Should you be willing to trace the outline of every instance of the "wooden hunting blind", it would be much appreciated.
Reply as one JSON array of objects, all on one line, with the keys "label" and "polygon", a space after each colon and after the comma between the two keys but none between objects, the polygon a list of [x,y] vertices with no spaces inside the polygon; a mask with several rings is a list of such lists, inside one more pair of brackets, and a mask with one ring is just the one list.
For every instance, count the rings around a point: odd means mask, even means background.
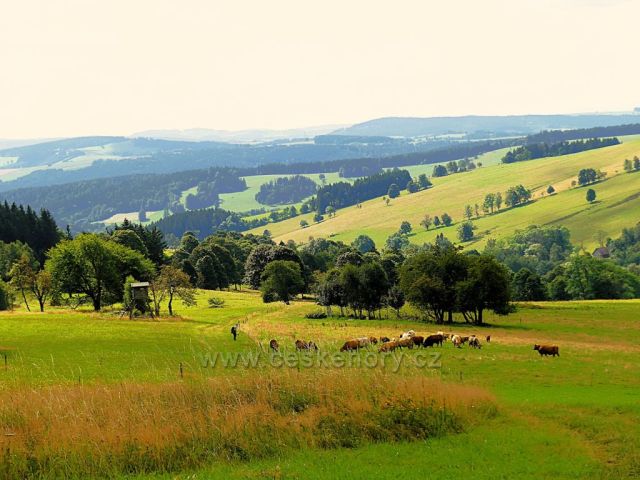
[{"label": "wooden hunting blind", "polygon": [[148,300],[148,296],[149,282],[137,282],[129,284],[131,287],[133,300],[139,300],[146,301]]}]

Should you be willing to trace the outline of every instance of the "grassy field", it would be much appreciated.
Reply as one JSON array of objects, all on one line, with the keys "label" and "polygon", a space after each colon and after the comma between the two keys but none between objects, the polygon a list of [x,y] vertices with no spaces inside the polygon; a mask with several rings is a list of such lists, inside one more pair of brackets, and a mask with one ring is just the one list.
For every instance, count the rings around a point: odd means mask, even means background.
[{"label": "grassy field", "polygon": [[[240,212],[244,212],[256,209],[265,208],[269,209],[269,206],[261,204],[255,200],[255,196],[258,192],[261,185],[277,178],[284,177],[289,177],[293,175],[258,175],[244,177],[248,188],[241,192],[227,193],[219,195],[222,201],[222,208],[231,211]],[[333,183],[345,180],[340,178],[336,172],[325,173],[327,183]],[[306,174],[305,176],[320,184],[319,174]],[[301,202],[289,205],[281,205],[271,208],[281,208],[293,205],[299,208]]]},{"label": "grassy field", "polygon": [[[521,304],[517,312],[507,317],[488,316],[488,327],[476,328],[458,323],[443,330],[492,336],[492,341],[481,350],[457,349],[448,344],[434,350],[441,354],[440,368],[417,369],[411,362],[420,352],[409,352],[396,373],[389,362],[375,370],[382,380],[396,386],[401,380],[417,385],[442,385],[453,396],[461,388],[471,388],[475,395],[488,395],[497,406],[497,414],[487,417],[484,411],[471,412],[457,433],[411,442],[371,441],[356,443],[350,448],[324,448],[301,442],[298,447],[284,446],[286,438],[274,432],[261,441],[274,442],[273,449],[256,456],[210,460],[199,469],[150,475],[161,478],[397,478],[397,465],[411,465],[402,471],[405,478],[448,478],[462,471],[480,479],[507,478],[636,478],[640,473],[640,333],[640,300]],[[0,397],[16,402],[15,415],[0,407],[0,445],[3,451],[21,439],[7,435],[16,430],[19,411],[41,403],[44,411],[85,397],[97,387],[113,403],[139,398],[131,389],[143,388],[150,398],[136,405],[159,409],[174,397],[163,389],[194,388],[206,381],[227,382],[232,389],[255,377],[307,381],[312,377],[315,389],[334,373],[326,367],[280,369],[261,363],[254,369],[203,368],[202,356],[214,352],[259,352],[274,337],[287,352],[293,352],[293,341],[298,338],[317,341],[322,352],[336,352],[344,340],[359,335],[394,336],[411,327],[421,334],[432,332],[438,327],[389,315],[381,320],[305,319],[304,314],[319,308],[310,301],[298,301],[290,305],[261,303],[257,292],[200,292],[198,307],[178,307],[180,318],[157,321],[120,319],[116,311],[99,313],[53,309],[43,314],[18,311],[0,314],[0,354],[8,359],[0,370]],[[558,343],[561,357],[541,359],[532,348],[533,343]],[[366,370],[349,365],[338,372],[342,383],[367,377]],[[227,300],[222,309],[207,309],[206,298],[213,295]],[[228,328],[238,321],[242,327],[238,341],[233,341]],[[138,413],[137,422],[159,421]],[[60,401],[46,400],[52,387]],[[153,442],[141,433],[131,441]],[[21,394],[31,401],[20,403]]]},{"label": "grassy field", "polygon": [[[409,240],[416,243],[431,241],[437,233],[443,233],[451,239],[455,239],[457,225],[437,230],[426,231],[418,224],[426,213],[433,216],[448,212],[457,223],[462,219],[465,204],[481,204],[485,193],[503,191],[509,187],[521,183],[534,191],[534,202],[526,206],[475,219],[478,236],[472,246],[481,248],[488,238],[496,238],[513,233],[517,229],[533,224],[561,223],[571,230],[573,242],[590,248],[596,245],[596,230],[602,230],[612,237],[618,235],[622,228],[636,223],[640,212],[640,198],[637,194],[639,174],[621,174],[623,160],[640,154],[640,139],[636,136],[624,139],[624,144],[561,157],[546,158],[511,164],[495,164],[468,172],[432,179],[434,188],[413,194],[404,192],[387,207],[380,198],[364,202],[361,208],[349,207],[338,211],[336,216],[314,225],[310,214],[269,225],[268,228],[277,241],[290,239],[304,243],[311,237],[330,237],[349,242],[359,234],[368,234],[381,247],[386,238],[397,230],[404,219],[413,224],[414,234]],[[571,188],[571,183],[580,169],[587,167],[600,169],[608,173],[608,179],[594,186],[598,196],[597,202],[590,206],[585,200],[586,188]],[[554,196],[541,195],[548,185],[553,185],[557,192]],[[298,224],[303,217],[311,224],[303,230]]]}]

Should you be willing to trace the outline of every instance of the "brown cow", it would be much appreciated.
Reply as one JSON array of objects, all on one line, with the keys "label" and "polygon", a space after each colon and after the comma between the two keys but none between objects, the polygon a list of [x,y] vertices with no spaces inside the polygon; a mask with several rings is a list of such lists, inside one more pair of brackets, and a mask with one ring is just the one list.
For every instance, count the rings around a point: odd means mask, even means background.
[{"label": "brown cow", "polygon": [[340,350],[341,352],[357,350],[360,348],[360,343],[357,339],[355,340],[349,340],[344,343]]},{"label": "brown cow", "polygon": [[444,340],[444,336],[440,334],[436,334],[434,335],[430,335],[424,340],[423,345],[425,347],[432,347],[436,345],[442,346]]},{"label": "brown cow", "polygon": [[398,342],[396,341],[387,341],[389,342],[385,342],[379,347],[379,352],[390,352],[398,348]]},{"label": "brown cow", "polygon": [[414,337],[409,337],[407,338],[401,339],[397,342],[397,346],[400,348],[408,347],[406,348],[412,349],[414,345],[413,338]]},{"label": "brown cow", "polygon": [[489,343],[490,343],[491,339],[491,335],[487,335],[486,338],[486,342]]},{"label": "brown cow", "polygon": [[537,345],[534,345],[533,349],[538,351],[541,356],[545,356],[549,355],[554,356],[559,356],[559,347],[555,345],[541,345],[535,344]]},{"label": "brown cow", "polygon": [[468,336],[461,336],[460,338],[461,344],[465,344],[464,343],[468,342],[470,337]]},{"label": "brown cow", "polygon": [[278,352],[279,350],[279,345],[277,341],[278,340],[272,339],[269,344],[271,350],[275,351],[273,352]]},{"label": "brown cow", "polygon": [[380,337],[380,340],[379,338],[380,343],[386,343],[391,341],[392,340],[388,337]]},{"label": "brown cow", "polygon": [[419,336],[417,335],[413,337],[412,338],[414,345],[415,346],[419,347],[423,346],[424,338],[423,336]]},{"label": "brown cow", "polygon": [[372,345],[374,345],[378,343],[378,339],[375,337],[369,337],[369,340]]},{"label": "brown cow", "polygon": [[296,350],[300,351],[305,350],[309,350],[309,345],[307,342],[300,340],[296,340],[295,344]]}]

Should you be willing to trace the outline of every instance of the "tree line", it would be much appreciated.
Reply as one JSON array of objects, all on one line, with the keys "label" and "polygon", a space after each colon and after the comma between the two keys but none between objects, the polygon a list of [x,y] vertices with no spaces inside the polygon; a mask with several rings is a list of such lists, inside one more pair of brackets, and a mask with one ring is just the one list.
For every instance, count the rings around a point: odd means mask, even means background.
[{"label": "tree line", "polygon": [[306,176],[298,175],[290,177],[280,177],[270,181],[261,185],[259,191],[255,196],[256,201],[265,205],[280,205],[296,203],[312,195],[316,192],[317,186],[315,182]]},{"label": "tree line", "polygon": [[640,123],[630,124],[602,127],[597,127],[580,129],[564,130],[544,130],[536,134],[530,135],[526,137],[526,144],[546,143],[548,144],[573,140],[620,136],[640,134]]},{"label": "tree line", "polygon": [[585,151],[620,144],[619,138],[611,137],[613,138],[594,138],[583,140],[567,141],[563,141],[555,143],[543,143],[527,144],[508,151],[504,156],[501,161],[506,164],[534,159],[548,157],[560,156]]},{"label": "tree line", "polygon": [[319,213],[324,214],[329,206],[335,209],[357,204],[363,201],[382,196],[387,194],[391,185],[401,186],[405,186],[413,179],[408,171],[394,168],[365,178],[357,179],[354,183],[339,182],[323,186],[319,188],[316,194],[313,209]]},{"label": "tree line", "polygon": [[[563,227],[531,227],[499,241],[489,240],[484,252],[464,251],[440,234],[433,244],[415,245],[408,242],[397,245],[387,244],[380,252],[371,238],[360,234],[351,245],[326,239],[314,239],[303,245],[275,243],[266,235],[245,235],[235,232],[218,232],[201,240],[192,232],[185,233],[171,256],[167,256],[159,229],[126,222],[101,234],[87,233],[75,237],[65,236],[47,252],[43,269],[27,244],[1,243],[0,254],[12,256],[10,262],[0,256],[0,265],[6,265],[8,284],[0,283],[0,302],[10,303],[18,299],[27,305],[34,297],[42,310],[46,303],[74,308],[87,301],[98,311],[107,305],[120,304],[132,315],[135,310],[158,316],[164,303],[173,315],[173,298],[180,298],[186,305],[195,302],[194,288],[215,289],[241,288],[245,285],[261,290],[264,301],[289,301],[299,294],[314,294],[321,306],[356,317],[380,317],[383,309],[393,309],[399,315],[405,302],[412,304],[421,317],[440,323],[453,321],[455,316],[471,323],[482,324],[484,312],[508,313],[511,300],[631,298],[640,296],[638,228],[624,230],[621,238],[607,242],[612,252],[612,260],[599,259],[581,252],[571,244],[568,230]],[[131,282],[149,281],[149,301],[141,305],[132,296]],[[404,221],[397,234],[405,236],[411,232],[411,225]]]}]

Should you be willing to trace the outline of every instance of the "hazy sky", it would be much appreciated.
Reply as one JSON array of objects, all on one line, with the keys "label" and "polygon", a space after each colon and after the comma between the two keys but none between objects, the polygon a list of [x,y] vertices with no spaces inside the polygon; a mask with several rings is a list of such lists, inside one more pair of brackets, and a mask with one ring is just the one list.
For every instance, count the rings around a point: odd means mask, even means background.
[{"label": "hazy sky", "polygon": [[639,29],[640,0],[390,0],[384,1],[306,0],[2,0],[0,8],[0,138],[102,134],[127,134],[146,129],[203,127],[220,129],[281,128],[356,122],[383,116],[538,113],[627,110],[640,105]]}]

